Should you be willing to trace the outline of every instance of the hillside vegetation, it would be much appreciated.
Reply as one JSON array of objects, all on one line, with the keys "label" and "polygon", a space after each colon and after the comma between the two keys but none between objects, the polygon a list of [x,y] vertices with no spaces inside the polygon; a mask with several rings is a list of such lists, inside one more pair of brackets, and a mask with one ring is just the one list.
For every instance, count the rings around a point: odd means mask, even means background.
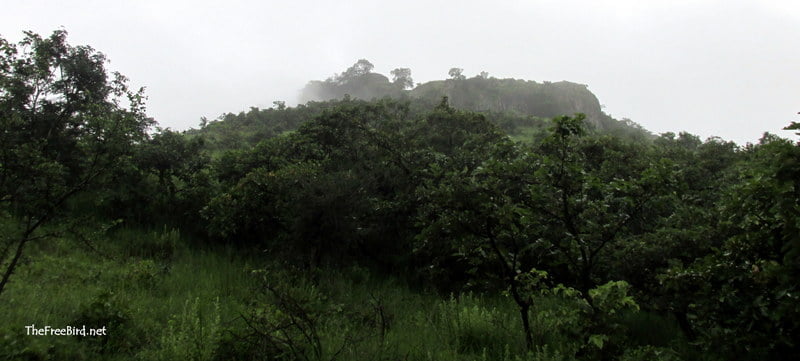
[{"label": "hillside vegetation", "polygon": [[[144,92],[128,89],[125,77],[105,71],[106,59],[91,48],[70,46],[62,30],[45,38],[30,32],[19,45],[0,40],[0,277],[0,358],[15,360],[635,360],[798,360],[800,245],[800,144],[766,133],[759,143],[742,146],[717,138],[702,140],[688,133],[652,135],[632,124],[605,116],[585,86],[568,83],[543,84],[482,76],[468,80],[453,68],[450,79],[412,87],[409,69],[395,69],[391,83],[361,60],[341,75],[308,84],[320,99],[289,108],[277,101],[275,107],[228,114],[183,133],[160,128],[144,113]],[[35,336],[25,333],[28,326],[61,328],[71,326],[107,330],[106,336]]]},{"label": "hillside vegetation", "polygon": [[585,114],[587,122],[598,129],[618,133],[631,133],[642,137],[650,134],[631,120],[618,121],[605,114],[597,98],[585,85],[566,81],[537,83],[536,81],[513,79],[498,79],[483,72],[471,78],[464,77],[462,69],[452,68],[449,73],[450,78],[422,83],[414,85],[410,69],[400,68],[393,70],[392,82],[386,76],[372,72],[373,66],[369,61],[362,59],[346,70],[324,81],[310,81],[301,93],[301,103],[312,101],[340,100],[348,97],[366,100],[385,98],[419,101],[429,105],[437,104],[443,97],[448,97],[451,107],[488,114],[523,117],[550,118],[561,115],[580,113]]}]

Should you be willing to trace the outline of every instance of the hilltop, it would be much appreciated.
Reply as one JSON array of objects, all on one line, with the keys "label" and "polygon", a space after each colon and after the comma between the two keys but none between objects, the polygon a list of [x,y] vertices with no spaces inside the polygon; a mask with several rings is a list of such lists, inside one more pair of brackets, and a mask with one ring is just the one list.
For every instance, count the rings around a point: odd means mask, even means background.
[{"label": "hilltop", "polygon": [[310,81],[301,92],[300,103],[341,99],[348,97],[366,100],[389,97],[396,99],[417,100],[432,104],[438,103],[443,97],[447,97],[450,105],[456,108],[488,114],[497,113],[527,117],[547,118],[578,113],[585,113],[587,122],[599,130],[606,131],[625,130],[646,133],[641,127],[629,120],[617,120],[604,113],[597,96],[590,91],[587,85],[567,81],[549,82],[507,78],[503,79],[492,77],[483,72],[471,78],[464,77],[462,69],[452,68],[449,73],[451,78],[420,83],[415,86],[411,77],[411,70],[407,68],[399,68],[392,71],[392,80],[382,74],[372,72],[373,66],[368,60],[361,59],[348,69],[323,81]]},{"label": "hilltop", "polygon": [[598,98],[589,90],[587,85],[564,81],[555,82],[494,78],[484,72],[472,78],[463,77],[461,68],[450,69],[450,78],[414,84],[409,68],[399,68],[391,71],[392,78],[372,71],[374,67],[369,61],[362,59],[349,68],[324,80],[312,80],[302,89],[298,106],[288,108],[284,102],[276,102],[274,107],[266,109],[253,108],[237,113],[227,113],[210,122],[204,120],[201,129],[190,130],[188,134],[203,134],[209,142],[208,147],[213,150],[233,149],[254,145],[260,141],[287,132],[293,131],[325,110],[335,107],[342,102],[357,101],[363,102],[390,101],[407,103],[410,118],[422,116],[444,101],[456,109],[479,113],[516,141],[531,142],[538,138],[549,125],[551,118],[563,115],[584,114],[587,125],[595,131],[631,139],[653,139],[653,135],[636,123],[627,119],[617,120],[603,112]]}]

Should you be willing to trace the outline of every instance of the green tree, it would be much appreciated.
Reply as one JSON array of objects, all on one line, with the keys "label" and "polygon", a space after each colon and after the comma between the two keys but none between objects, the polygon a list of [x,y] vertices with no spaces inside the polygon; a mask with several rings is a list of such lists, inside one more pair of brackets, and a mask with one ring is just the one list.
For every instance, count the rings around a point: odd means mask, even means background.
[{"label": "green tree", "polygon": [[[624,149],[623,155],[636,154],[636,149],[627,149],[613,143],[593,142],[586,139],[582,114],[574,117],[557,117],[548,137],[537,147],[526,149],[509,142],[497,141],[470,156],[465,147],[454,153],[439,155],[441,160],[431,165],[432,175],[420,191],[425,204],[419,220],[423,227],[418,239],[421,249],[428,248],[440,255],[455,255],[456,260],[450,264],[462,264],[472,284],[496,284],[506,288],[518,307],[528,346],[533,347],[528,314],[532,304],[530,275],[536,275],[538,269],[554,276],[553,280],[578,289],[582,297],[594,308],[593,298],[589,291],[607,280],[608,257],[611,246],[635,231],[647,207],[668,175],[669,168],[659,164],[651,165],[634,158],[623,164],[614,147]],[[463,163],[458,159],[473,159],[472,165]],[[450,162],[461,165],[453,168]],[[591,314],[600,314],[596,308]]]},{"label": "green tree", "polygon": [[2,265],[1,293],[22,257],[27,243],[54,235],[53,228],[68,208],[70,200],[89,188],[110,169],[127,159],[133,144],[144,139],[146,130],[152,121],[145,117],[143,91],[134,92],[128,89],[125,76],[113,72],[110,78],[105,68],[106,57],[87,46],[72,46],[66,43],[66,31],[56,31],[47,39],[28,31],[18,45],[0,38],[0,141],[3,145],[0,151],[0,218],[12,231],[3,233],[0,254]]},{"label": "green tree", "polygon": [[467,78],[463,75],[463,69],[461,68],[452,68],[448,71],[448,75],[449,75],[451,79],[458,80],[463,80]]},{"label": "green tree", "polygon": [[417,238],[421,249],[431,249],[440,256],[455,255],[455,260],[440,259],[438,263],[462,264],[465,271],[470,277],[469,284],[498,284],[507,290],[519,308],[521,322],[528,348],[533,348],[532,332],[528,314],[534,301],[525,290],[528,285],[524,276],[546,248],[545,241],[538,237],[538,230],[543,226],[530,210],[519,203],[519,197],[534,197],[530,192],[531,177],[536,164],[530,155],[520,151],[512,142],[502,142],[489,151],[488,159],[473,167],[449,167],[447,162],[432,165],[432,176],[419,192],[426,204],[421,210],[420,219],[425,226]]},{"label": "green tree", "polygon": [[614,143],[594,143],[587,137],[583,114],[572,117],[556,117],[550,135],[536,148],[541,157],[541,166],[537,171],[537,198],[525,201],[548,225],[544,231],[544,237],[552,242],[553,250],[552,257],[548,262],[561,268],[561,272],[552,272],[556,277],[560,273],[566,283],[577,288],[588,298],[588,291],[607,277],[604,270],[611,246],[641,230],[640,225],[647,222],[647,210],[667,183],[671,169],[668,164],[657,162],[652,163],[631,157],[641,151],[634,148],[615,156]]},{"label": "green tree", "polygon": [[349,68],[343,73],[336,78],[339,83],[344,83],[361,76],[371,73],[374,68],[374,65],[366,59],[359,59],[354,65]]},{"label": "green tree", "polygon": [[411,70],[408,68],[396,68],[390,72],[393,79],[393,83],[399,86],[403,89],[413,88],[413,80],[411,76]]},{"label": "green tree", "polygon": [[793,360],[799,357],[797,341],[800,330],[800,314],[798,290],[800,267],[800,159],[800,147],[787,140],[767,136],[762,143],[747,150],[746,161],[740,165],[736,181],[726,188],[719,204],[715,209],[705,211],[719,213],[719,218],[711,235],[716,240],[706,254],[684,264],[675,262],[661,277],[662,285],[673,294],[675,304],[688,303],[686,307],[689,321],[702,347],[728,358]]},{"label": "green tree", "polygon": [[108,206],[107,214],[118,214],[122,218],[133,217],[144,224],[160,226],[165,224],[180,225],[185,228],[196,227],[200,224],[199,211],[209,200],[213,193],[212,186],[213,182],[209,173],[209,159],[205,150],[205,142],[203,136],[191,136],[166,129],[160,129],[134,148],[133,167],[126,168],[121,174],[115,174],[116,179],[109,187],[112,194]]},{"label": "green tree", "polygon": [[157,133],[153,135],[139,147],[136,159],[142,168],[152,172],[157,176],[159,184],[165,190],[169,198],[174,198],[179,191],[177,182],[186,180],[193,174],[197,173],[209,161],[202,150],[204,145],[203,138],[198,137],[190,138],[180,133],[167,129],[162,129]]},{"label": "green tree", "polygon": [[[260,143],[252,151],[230,152],[215,167],[226,188],[223,194],[213,200],[204,213],[209,219],[214,233],[225,238],[235,235],[241,238],[270,243],[279,237],[283,243],[279,248],[307,252],[312,266],[326,260],[344,261],[346,257],[363,252],[379,255],[369,259],[380,258],[382,251],[370,251],[385,245],[392,248],[392,240],[404,233],[401,210],[411,204],[395,199],[411,193],[409,189],[418,158],[413,156],[413,149],[406,146],[406,139],[401,129],[414,123],[404,119],[407,110],[401,103],[370,103],[355,100],[342,102],[337,107],[327,110],[301,127],[297,132]],[[395,219],[399,225],[384,220]]]},{"label": "green tree", "polygon": [[[638,163],[652,164],[651,169],[660,169],[650,175],[655,177],[651,184],[649,199],[628,226],[628,231],[623,235],[622,242],[616,242],[611,246],[609,256],[599,267],[613,279],[625,280],[635,287],[638,301],[647,311],[672,314],[688,339],[694,339],[697,335],[688,318],[692,313],[689,306],[696,301],[690,297],[677,297],[660,282],[660,276],[674,265],[691,263],[712,253],[714,248],[720,247],[722,242],[718,230],[721,219],[720,202],[729,194],[731,185],[735,183],[736,165],[743,160],[743,154],[734,143],[711,138],[703,142],[696,136],[686,133],[679,134],[665,133],[651,143],[622,152],[627,155],[613,162],[620,170],[642,168]],[[590,157],[591,163],[598,162]],[[603,153],[610,153],[608,147]]]}]

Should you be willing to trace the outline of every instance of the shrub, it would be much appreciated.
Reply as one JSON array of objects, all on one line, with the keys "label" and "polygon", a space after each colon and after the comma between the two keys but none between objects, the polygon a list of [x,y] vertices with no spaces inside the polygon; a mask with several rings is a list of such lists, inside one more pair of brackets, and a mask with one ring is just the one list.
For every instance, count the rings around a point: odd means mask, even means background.
[{"label": "shrub", "polygon": [[77,318],[71,324],[77,327],[85,325],[87,329],[99,329],[105,327],[106,331],[106,336],[81,336],[79,340],[86,343],[91,351],[103,353],[113,353],[117,354],[131,352],[143,345],[143,338],[141,333],[131,321],[130,313],[112,291],[102,293],[89,303],[81,306]]},{"label": "shrub", "polygon": [[162,268],[157,265],[153,260],[149,259],[137,261],[129,265],[123,277],[124,283],[129,286],[133,287],[152,288],[156,283],[161,272]]},{"label": "shrub", "polygon": [[48,359],[48,348],[41,347],[33,344],[33,338],[18,330],[4,329],[0,331],[0,360],[18,360],[35,361]]}]

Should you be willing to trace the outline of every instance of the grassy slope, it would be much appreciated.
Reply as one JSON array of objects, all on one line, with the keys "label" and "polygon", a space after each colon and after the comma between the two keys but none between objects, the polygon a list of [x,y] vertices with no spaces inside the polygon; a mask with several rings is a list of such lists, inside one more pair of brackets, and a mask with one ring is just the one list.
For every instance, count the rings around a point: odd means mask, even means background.
[{"label": "grassy slope", "polygon": [[[27,347],[31,354],[41,355],[54,352],[81,355],[99,350],[92,340],[77,343],[77,338],[53,336],[19,338],[15,337],[25,333],[24,325],[63,327],[68,325],[79,326],[89,319],[121,317],[125,321],[115,329],[109,325],[109,354],[131,354],[158,344],[169,319],[181,310],[188,300],[199,300],[203,309],[211,309],[218,298],[220,318],[231,319],[240,312],[251,282],[247,272],[250,266],[245,260],[223,253],[183,248],[177,232],[145,232],[125,230],[118,232],[104,243],[92,244],[93,250],[84,243],[69,239],[54,239],[30,249],[27,262],[18,268],[7,290],[0,298],[0,309],[9,310],[0,314],[1,333],[0,355],[23,351]],[[52,345],[63,350],[47,350]],[[116,323],[106,320],[100,324]],[[117,348],[119,352],[110,352],[112,348]],[[14,340],[19,347],[10,345]]]},{"label": "grassy slope", "polygon": [[[186,359],[211,360],[245,356],[221,340],[231,340],[231,333],[247,329],[239,316],[255,309],[272,309],[260,300],[257,280],[252,271],[269,265],[253,261],[225,249],[207,250],[188,248],[174,230],[153,231],[122,230],[93,242],[96,251],[75,240],[57,239],[32,249],[27,262],[19,269],[8,289],[0,298],[0,358],[65,360],[72,359],[155,360]],[[324,347],[323,359],[352,360],[487,360],[528,360],[565,359],[558,352],[572,353],[579,344],[562,333],[572,318],[550,316],[570,310],[543,298],[532,318],[539,352],[526,356],[517,311],[507,297],[468,294],[446,296],[412,291],[390,279],[375,279],[364,269],[318,272],[316,285],[280,267],[268,276],[287,280],[294,288],[323,300],[318,325],[320,342]],[[109,326],[108,338],[84,339],[60,336],[24,337],[24,326],[32,323],[57,327],[86,323],[92,320]],[[669,322],[658,318],[631,321],[646,330],[656,330],[656,334],[643,337],[670,339],[677,332]]]}]

